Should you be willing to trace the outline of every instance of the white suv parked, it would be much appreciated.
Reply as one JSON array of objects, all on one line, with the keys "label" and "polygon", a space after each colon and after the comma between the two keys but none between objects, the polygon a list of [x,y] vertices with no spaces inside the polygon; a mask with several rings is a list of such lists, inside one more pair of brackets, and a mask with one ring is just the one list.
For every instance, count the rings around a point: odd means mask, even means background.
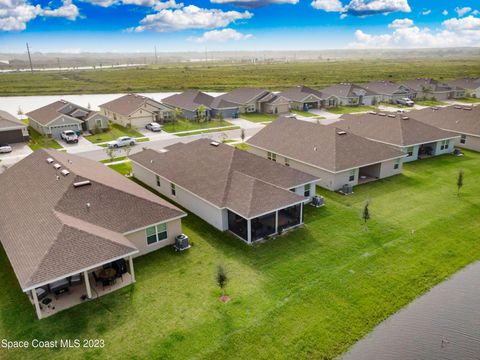
[{"label": "white suv parked", "polygon": [[113,141],[108,142],[108,147],[111,148],[117,148],[129,145],[132,146],[136,144],[135,139],[131,137],[125,136],[123,136]]}]

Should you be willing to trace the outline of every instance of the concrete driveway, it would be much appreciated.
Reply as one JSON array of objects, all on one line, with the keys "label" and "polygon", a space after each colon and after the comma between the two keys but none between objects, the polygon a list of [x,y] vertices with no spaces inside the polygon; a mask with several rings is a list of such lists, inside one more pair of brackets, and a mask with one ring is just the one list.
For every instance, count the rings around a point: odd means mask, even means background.
[{"label": "concrete driveway", "polygon": [[17,143],[15,144],[10,144],[13,149],[11,153],[4,154],[0,154],[0,173],[4,171],[4,169],[11,166],[18,161],[33,152],[32,151],[29,146],[25,143]]}]

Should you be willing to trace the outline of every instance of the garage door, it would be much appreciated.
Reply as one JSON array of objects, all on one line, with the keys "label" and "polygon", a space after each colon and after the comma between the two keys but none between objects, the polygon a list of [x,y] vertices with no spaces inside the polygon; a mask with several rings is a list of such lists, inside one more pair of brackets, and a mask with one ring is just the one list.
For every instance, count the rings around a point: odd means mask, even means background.
[{"label": "garage door", "polygon": [[50,127],[52,137],[59,138],[61,138],[61,132],[65,130],[69,130],[78,131],[79,129],[78,125],[76,124],[68,124],[70,125],[66,125],[54,126]]},{"label": "garage door", "polygon": [[14,143],[23,142],[23,136],[21,128],[16,130],[2,131],[0,131],[0,143]]}]

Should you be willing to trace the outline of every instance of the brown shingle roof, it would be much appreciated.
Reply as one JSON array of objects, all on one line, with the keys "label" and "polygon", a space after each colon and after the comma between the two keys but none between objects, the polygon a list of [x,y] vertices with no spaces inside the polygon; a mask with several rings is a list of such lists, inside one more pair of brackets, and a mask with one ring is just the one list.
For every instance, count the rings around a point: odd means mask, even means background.
[{"label": "brown shingle roof", "polygon": [[439,128],[456,132],[480,136],[480,106],[447,106],[449,107],[435,108],[427,108],[420,110],[414,110],[409,113],[409,115],[420,121],[433,126],[439,127]]},{"label": "brown shingle roof", "polygon": [[220,96],[220,98],[227,100],[236,104],[243,105],[247,104],[249,101],[256,100],[266,95],[268,92],[267,90],[255,88],[244,87],[242,88],[238,88]]},{"label": "brown shingle roof", "polygon": [[[0,175],[0,188],[2,192],[2,212],[0,212],[0,239],[20,283],[23,289],[54,279],[116,257],[127,255],[137,251],[134,245],[130,243],[122,234],[151,224],[167,221],[172,218],[185,215],[182,211],[108,168],[102,164],[74,155],[56,151],[40,149],[28,156]],[[71,173],[64,177],[45,161],[50,157]],[[75,188],[73,183],[88,179],[92,184]]]},{"label": "brown shingle roof", "polygon": [[347,114],[342,116],[340,121],[336,122],[335,125],[347,131],[350,131],[366,138],[398,146],[410,146],[448,139],[456,137],[457,135],[419,121],[412,117],[410,113],[406,114],[390,113],[364,113],[366,114],[354,115]]},{"label": "brown shingle roof", "polygon": [[143,106],[147,101],[151,104],[156,104],[159,108],[163,106],[158,102],[151,98],[143,96],[136,94],[127,94],[111,101],[100,105],[99,107],[104,108],[115,113],[122,115],[127,116],[131,114]]},{"label": "brown shingle roof", "polygon": [[45,125],[49,123],[53,120],[63,114],[58,111],[67,104],[64,100],[59,100],[47,105],[27,113],[26,115],[30,118],[34,119],[37,122],[43,125]]},{"label": "brown shingle roof", "polygon": [[[407,88],[409,88],[407,86],[398,84],[391,81],[379,80],[381,81],[376,81],[365,84],[362,84],[363,87],[375,93],[379,94],[392,95],[397,91],[403,86]],[[413,91],[413,88],[409,90]]]},{"label": "brown shingle roof", "polygon": [[182,93],[173,95],[162,100],[165,104],[187,110],[191,111],[195,111],[200,105],[202,105],[208,108],[218,109],[227,108],[234,108],[238,106],[220,97],[216,97],[216,98],[198,90],[188,90]]},{"label": "brown shingle roof", "polygon": [[432,90],[430,91],[437,92],[445,92],[450,91],[453,89],[451,87],[436,80],[428,78],[418,78],[416,79],[408,80],[404,82],[405,85],[413,89],[418,92],[422,92],[425,88],[428,88]]},{"label": "brown shingle roof", "polygon": [[365,92],[365,95],[378,95],[378,94],[363,87],[355,84],[347,83],[341,83],[322,89],[321,92],[325,94],[340,97],[357,97],[359,91]]},{"label": "brown shingle roof", "polygon": [[[302,201],[302,197],[285,190],[317,180],[315,177],[224,144],[216,146],[211,145],[210,140],[201,139],[185,144],[176,144],[167,148],[167,152],[162,153],[149,149],[132,155],[131,159],[179,186],[193,193],[220,208],[227,207],[238,210],[242,216],[249,217],[263,213],[266,207],[270,210],[276,209],[288,203]],[[271,197],[269,201],[258,202],[258,189],[268,190]]]},{"label": "brown shingle roof", "polygon": [[290,100],[300,102],[304,100],[307,96],[313,95],[319,98],[319,99],[323,99],[329,97],[329,95],[325,94],[323,94],[319,91],[308,87],[303,85],[299,86],[295,86],[286,90],[286,91],[282,92],[277,95],[282,96]]},{"label": "brown shingle roof", "polygon": [[26,125],[9,113],[5,111],[1,110],[0,111],[0,131],[4,128],[8,128],[15,127],[24,128],[27,126]]},{"label": "brown shingle roof", "polygon": [[448,82],[448,85],[454,87],[459,87],[464,89],[473,90],[480,88],[480,78],[461,78],[463,79],[459,79]]},{"label": "brown shingle roof", "polygon": [[297,120],[293,118],[282,117],[267,126],[247,141],[247,143],[317,167],[333,172],[342,171],[383,161],[404,156],[402,152],[391,146],[372,141],[348,132],[344,132],[332,125],[323,125]]}]

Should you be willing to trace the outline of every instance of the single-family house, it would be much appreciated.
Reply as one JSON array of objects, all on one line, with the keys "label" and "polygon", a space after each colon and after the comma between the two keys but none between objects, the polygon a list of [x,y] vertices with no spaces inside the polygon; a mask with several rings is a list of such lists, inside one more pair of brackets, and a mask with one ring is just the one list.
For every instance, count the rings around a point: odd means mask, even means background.
[{"label": "single-family house", "polygon": [[28,141],[29,135],[26,124],[17,119],[16,117],[5,111],[0,110],[0,143],[16,143]]},{"label": "single-family house", "polygon": [[153,122],[164,123],[172,120],[174,115],[173,110],[169,107],[148,97],[135,94],[127,94],[99,106],[101,113],[113,122],[119,124],[124,127],[129,127],[142,128],[147,124]]},{"label": "single-family house", "polygon": [[455,139],[455,145],[464,148],[476,151],[480,151],[480,106],[460,106],[456,105],[447,107],[435,108],[435,107],[412,111],[409,115],[422,122],[457,134],[459,137]]},{"label": "single-family house", "polygon": [[237,105],[240,113],[252,113],[256,112],[261,113],[281,114],[289,112],[289,100],[280,95],[276,95],[267,90],[255,88],[244,87],[242,88],[237,88],[218,97],[220,98]]},{"label": "single-family house", "polygon": [[338,105],[356,106],[359,105],[368,105],[366,106],[375,105],[381,99],[381,95],[377,94],[377,93],[358,85],[350,83],[341,83],[323,89],[320,91],[328,96],[335,96],[338,100]]},{"label": "single-family house", "polygon": [[412,100],[416,98],[416,92],[412,89],[404,85],[400,84],[390,81],[381,80],[379,81],[375,81],[365,84],[361,84],[364,88],[380,95],[379,101],[396,104],[399,99],[406,98],[412,99]]},{"label": "single-family house", "polygon": [[409,113],[394,113],[370,112],[365,114],[353,115],[348,114],[342,116],[340,121],[335,123],[336,126],[346,131],[350,131],[358,135],[389,145],[395,146],[402,151],[406,155],[402,162],[408,162],[427,157],[451,153],[454,149],[454,143],[458,135],[421,122],[412,117]]},{"label": "single-family house", "polygon": [[457,86],[450,86],[446,84],[430,78],[416,78],[418,79],[408,80],[404,82],[404,85],[412,89],[416,92],[416,99],[420,100],[423,99],[435,99],[441,101],[457,98],[462,98],[466,96],[466,90]]},{"label": "single-family house", "polygon": [[[181,234],[181,220],[186,214],[176,207],[100,163],[78,156],[53,150],[39,149],[17,163],[0,175],[0,183],[2,206],[0,213],[0,240],[23,292],[29,296],[39,318],[43,318],[80,303],[98,297],[135,282],[133,258],[172,244],[176,236]],[[6,288],[1,291],[15,291]]]},{"label": "single-family house", "polygon": [[395,147],[373,141],[335,127],[335,124],[329,125],[324,125],[301,121],[286,117],[281,117],[261,130],[247,141],[249,146],[248,151],[261,157],[270,159],[274,158],[277,163],[308,173],[320,179],[318,185],[332,191],[340,190],[346,185],[351,186],[399,174],[402,170],[402,159],[405,155]]},{"label": "single-family house", "polygon": [[62,131],[67,130],[72,130],[78,133],[85,132],[95,132],[108,128],[108,118],[99,113],[64,100],[59,100],[30,112],[26,114],[29,120],[29,125],[34,129],[41,134],[56,138],[60,138]]},{"label": "single-family house", "polygon": [[307,111],[311,109],[329,108],[336,107],[338,102],[338,98],[333,95],[329,95],[322,93],[322,92],[303,85],[295,86],[286,90],[286,91],[279,93],[278,95],[282,96],[290,101],[290,108],[296,110]]},{"label": "single-family house", "polygon": [[466,96],[469,97],[480,98],[480,78],[461,78],[463,79],[459,79],[448,82],[448,85],[452,87],[457,87],[462,88],[466,90]]},{"label": "single-family house", "polygon": [[189,120],[195,120],[199,118],[209,119],[221,117],[226,118],[237,118],[239,113],[238,105],[232,103],[219,97],[214,97],[198,90],[188,90],[182,93],[173,95],[163,99],[162,102],[173,108],[179,108],[182,112],[182,117]]},{"label": "single-family house", "polygon": [[300,171],[280,165],[229,145],[205,139],[201,139],[188,143],[177,143],[166,148],[164,152],[148,149],[131,156],[133,172],[135,177],[197,215],[216,228],[222,231],[230,231],[248,244],[303,224],[303,205],[315,195],[315,185],[319,178]]}]

